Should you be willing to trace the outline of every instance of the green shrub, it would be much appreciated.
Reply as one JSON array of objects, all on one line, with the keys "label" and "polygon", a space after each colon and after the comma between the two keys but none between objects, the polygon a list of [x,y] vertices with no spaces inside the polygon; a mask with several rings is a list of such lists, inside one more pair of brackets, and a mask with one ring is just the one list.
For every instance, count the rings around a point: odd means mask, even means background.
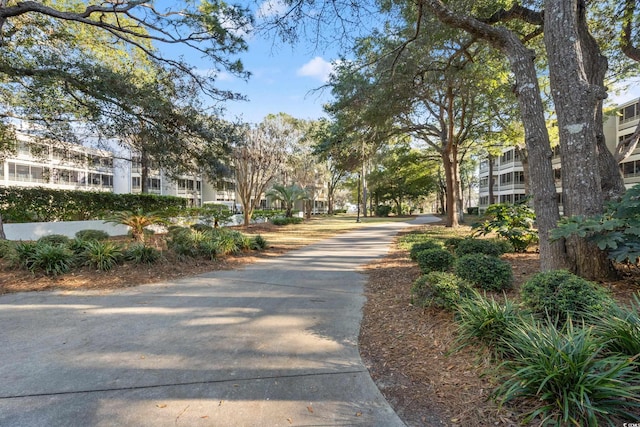
[{"label": "green shrub", "polygon": [[0,240],[0,259],[10,259],[15,253],[15,242],[9,240],[1,239]]},{"label": "green shrub", "polygon": [[123,252],[121,246],[113,242],[108,241],[104,242],[94,240],[86,242],[85,249],[81,256],[87,266],[88,265],[100,271],[108,271],[114,268],[123,258]]},{"label": "green shrub", "polygon": [[178,255],[188,257],[196,257],[200,256],[215,257],[216,249],[211,245],[214,245],[212,233],[199,231],[183,227],[172,227],[167,234],[167,247]]},{"label": "green shrub", "polygon": [[416,260],[420,268],[423,273],[428,273],[432,271],[446,271],[450,269],[454,262],[455,258],[451,253],[444,249],[440,248],[436,249],[426,249],[417,253]]},{"label": "green shrub", "polygon": [[455,253],[457,248],[457,247],[461,241],[465,240],[464,238],[458,237],[451,237],[444,240],[444,246],[453,253]]},{"label": "green shrub", "polygon": [[410,252],[410,258],[413,260],[417,260],[417,254],[422,251],[429,249],[442,249],[442,245],[434,240],[430,239],[412,244]]},{"label": "green shrub", "polygon": [[508,240],[516,252],[525,252],[529,246],[538,242],[538,231],[534,228],[535,214],[534,210],[525,203],[512,204],[504,203],[502,204],[495,204],[488,207],[485,213],[486,219],[482,222],[473,226],[477,234],[485,235],[494,232],[500,236]]},{"label": "green shrub", "polygon": [[387,205],[378,205],[375,210],[375,212],[376,216],[381,217],[388,217],[392,210],[392,207]]},{"label": "green shrub", "polygon": [[110,236],[107,232],[101,230],[88,229],[84,230],[81,230],[76,233],[75,234],[76,239],[85,240],[97,240],[99,241],[108,240]]},{"label": "green shrub", "polygon": [[66,273],[71,269],[74,261],[74,254],[65,246],[58,244],[53,244],[40,242],[35,245],[35,248],[28,263],[28,269],[33,272],[40,271],[49,276],[55,276]]},{"label": "green shrub", "polygon": [[564,322],[569,314],[573,319],[579,319],[585,316],[593,316],[603,312],[612,305],[612,300],[603,287],[595,283],[590,282],[567,271],[560,270],[537,273],[521,287],[520,293],[523,305],[534,313],[540,315],[547,316],[560,322]]},{"label": "green shrub", "polygon": [[435,271],[422,276],[415,281],[411,289],[412,295],[414,299],[414,303],[423,307],[432,307],[443,308],[449,310],[453,310],[462,297],[466,295],[470,292],[470,285],[459,277],[451,273]]},{"label": "green shrub", "polygon": [[536,425],[548,425],[552,423],[558,426],[578,425],[597,426],[599,421],[610,421],[612,417],[619,416],[626,420],[638,419],[629,410],[638,406],[640,388],[637,384],[636,362],[625,356],[606,356],[600,343],[591,328],[574,328],[571,322],[566,322],[566,329],[559,330],[551,323],[540,324],[526,323],[510,328],[505,341],[513,358],[501,366],[506,372],[502,384],[495,390],[495,396],[504,403],[516,399],[527,399],[533,402],[540,402],[538,407],[531,411],[523,422],[527,423],[537,417],[542,417],[540,421],[536,420]]},{"label": "green shrub", "polygon": [[68,247],[77,257],[81,256],[86,249],[86,246],[87,242],[91,241],[95,241],[95,239],[83,240],[85,239],[77,238],[70,240]]},{"label": "green shrub", "polygon": [[465,238],[458,242],[455,251],[456,255],[459,257],[470,254],[484,254],[496,257],[498,257],[508,251],[508,247],[494,240],[469,238]]},{"label": "green shrub", "polygon": [[230,232],[220,232],[215,234],[215,241],[217,245],[218,249],[218,253],[223,255],[234,254],[238,253],[242,249],[240,240],[238,235]]},{"label": "green shrub", "polygon": [[267,242],[262,236],[258,234],[258,235],[254,236],[251,241],[251,249],[260,251],[265,249],[269,246]]},{"label": "green shrub", "polygon": [[50,234],[52,235],[43,236],[38,239],[37,242],[40,243],[52,245],[67,246],[71,239],[64,235],[56,234]]},{"label": "green shrub", "polygon": [[274,217],[270,219],[270,222],[274,224],[274,225],[281,226],[292,224],[299,224],[303,222],[303,218],[297,217]]},{"label": "green shrub", "polygon": [[190,228],[196,231],[200,231],[202,232],[207,231],[211,231],[214,229],[210,225],[198,223],[191,225]]},{"label": "green shrub", "polygon": [[499,303],[493,298],[488,298],[473,290],[457,304],[457,313],[458,333],[457,342],[463,347],[474,342],[482,344],[497,356],[503,357],[508,354],[508,350],[505,346],[503,340],[507,331],[524,322],[532,320],[521,317],[516,304],[511,301],[505,296],[503,304]]},{"label": "green shrub", "polygon": [[134,262],[136,264],[154,264],[159,260],[161,256],[161,252],[157,249],[153,247],[148,246],[142,243],[134,243],[127,248],[124,252],[124,257],[126,260]]},{"label": "green shrub", "polygon": [[640,354],[640,301],[637,295],[634,295],[634,299],[629,308],[619,306],[615,303],[607,310],[591,319],[594,324],[595,331],[600,341],[607,352],[614,354],[622,355],[633,358]]},{"label": "green shrub", "polygon": [[473,285],[485,290],[494,291],[500,291],[512,287],[513,275],[511,265],[507,262],[495,257],[482,254],[469,254],[461,257],[454,262],[454,270],[457,275],[473,284]]},{"label": "green shrub", "polygon": [[15,244],[14,249],[14,254],[12,257],[11,262],[12,266],[29,270],[31,270],[38,244],[35,242],[24,242],[20,241]]}]

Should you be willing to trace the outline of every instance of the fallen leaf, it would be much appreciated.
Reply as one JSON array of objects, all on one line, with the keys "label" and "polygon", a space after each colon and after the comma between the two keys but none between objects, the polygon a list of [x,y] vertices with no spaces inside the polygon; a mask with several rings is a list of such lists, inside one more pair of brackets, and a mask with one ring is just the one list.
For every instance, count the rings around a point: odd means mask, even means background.
[{"label": "fallen leaf", "polygon": [[161,408],[165,408],[168,406],[165,404],[157,404],[156,407]]},{"label": "fallen leaf", "polygon": [[314,411],[312,407],[311,406],[307,406],[307,410],[311,413],[315,412]]},{"label": "fallen leaf", "polygon": [[356,412],[356,416],[358,417],[362,416],[362,412]]},{"label": "fallen leaf", "polygon": [[291,418],[287,418],[287,420],[289,423],[290,424],[294,423],[293,422]]},{"label": "fallen leaf", "polygon": [[210,417],[207,415],[199,417],[202,419],[207,419]]}]

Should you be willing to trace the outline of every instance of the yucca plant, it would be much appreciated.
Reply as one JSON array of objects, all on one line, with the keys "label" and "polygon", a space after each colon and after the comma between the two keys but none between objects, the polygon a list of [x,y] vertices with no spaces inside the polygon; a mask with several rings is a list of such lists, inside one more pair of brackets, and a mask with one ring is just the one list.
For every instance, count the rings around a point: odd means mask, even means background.
[{"label": "yucca plant", "polygon": [[125,211],[117,212],[104,222],[124,225],[129,227],[131,235],[135,241],[144,243],[145,239],[145,231],[147,227],[156,224],[162,224],[166,221],[155,213],[145,213],[139,209],[136,211]]},{"label": "yucca plant", "polygon": [[154,264],[159,260],[161,256],[161,252],[157,249],[153,247],[140,243],[134,243],[127,248],[124,253],[124,258],[137,264]]},{"label": "yucca plant", "polygon": [[457,343],[462,347],[471,343],[479,343],[485,346],[495,355],[501,357],[508,355],[509,349],[504,344],[504,337],[508,330],[524,323],[532,323],[533,319],[523,316],[518,309],[517,305],[505,296],[501,304],[493,298],[489,298],[480,294],[476,289],[467,290],[466,297],[462,298],[457,305],[457,313],[456,320],[458,324],[458,332]]},{"label": "yucca plant", "polygon": [[542,404],[527,414],[524,421],[528,422],[541,417],[540,425],[574,426],[596,426],[602,421],[607,421],[616,416],[627,420],[638,419],[629,411],[640,406],[640,388],[637,384],[636,362],[628,357],[616,355],[606,355],[601,342],[590,327],[577,327],[567,320],[563,329],[557,329],[554,322],[548,321],[542,324],[526,322],[511,328],[504,342],[512,357],[500,366],[506,373],[504,381],[495,391],[495,395],[502,403],[522,398],[530,399]]},{"label": "yucca plant", "polygon": [[41,243],[37,243],[28,263],[28,269],[33,272],[40,271],[46,275],[55,276],[66,273],[70,270],[73,264],[74,254],[65,246],[55,244]]},{"label": "yucca plant", "polygon": [[86,242],[85,250],[82,254],[85,264],[102,271],[108,271],[112,269],[122,260],[123,256],[122,246],[109,241],[103,242],[94,240]]}]

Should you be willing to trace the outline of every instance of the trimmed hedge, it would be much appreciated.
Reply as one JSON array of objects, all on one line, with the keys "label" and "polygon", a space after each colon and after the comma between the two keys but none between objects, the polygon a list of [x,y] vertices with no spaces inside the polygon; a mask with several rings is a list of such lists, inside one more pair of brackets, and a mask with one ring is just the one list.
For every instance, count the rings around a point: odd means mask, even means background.
[{"label": "trimmed hedge", "polygon": [[434,249],[426,249],[417,253],[416,260],[420,268],[423,273],[428,273],[432,271],[446,271],[450,269],[454,262],[455,258],[451,253],[444,249],[440,248]]},{"label": "trimmed hedge", "polygon": [[422,276],[415,281],[411,289],[415,304],[425,307],[435,307],[453,310],[464,296],[470,294],[471,288],[467,282],[452,273],[434,271]]},{"label": "trimmed hedge", "polygon": [[416,261],[418,253],[428,249],[442,249],[442,245],[434,240],[430,239],[422,242],[415,243],[411,246],[410,253],[410,258]]},{"label": "trimmed hedge", "polygon": [[470,254],[484,254],[496,257],[498,257],[505,253],[509,252],[513,249],[508,242],[500,240],[477,239],[473,238],[465,238],[457,243],[455,250],[457,256],[459,257]]},{"label": "trimmed hedge", "polygon": [[469,254],[457,259],[454,265],[454,270],[457,275],[473,284],[475,286],[484,290],[493,291],[500,291],[512,287],[513,275],[511,265],[507,262],[495,257],[483,254]]},{"label": "trimmed hedge", "polygon": [[145,212],[151,212],[186,207],[186,199],[172,196],[161,196],[145,194],[116,194],[108,192],[81,191],[71,190],[56,190],[39,187],[30,188],[0,187],[0,210],[3,214],[3,220],[8,223],[66,221],[101,219],[113,212],[141,210]]}]

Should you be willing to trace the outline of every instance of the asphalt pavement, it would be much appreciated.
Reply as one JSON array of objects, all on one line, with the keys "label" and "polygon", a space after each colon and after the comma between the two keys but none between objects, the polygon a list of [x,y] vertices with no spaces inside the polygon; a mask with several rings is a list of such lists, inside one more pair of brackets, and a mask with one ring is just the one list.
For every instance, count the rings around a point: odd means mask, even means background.
[{"label": "asphalt pavement", "polygon": [[380,393],[359,356],[357,342],[364,301],[365,276],[359,271],[360,267],[385,254],[394,235],[406,226],[438,220],[425,215],[412,222],[373,224],[274,258],[264,259],[234,271],[218,271],[182,280],[108,291],[18,293],[0,296],[0,426],[50,427],[95,426],[405,426]]}]

